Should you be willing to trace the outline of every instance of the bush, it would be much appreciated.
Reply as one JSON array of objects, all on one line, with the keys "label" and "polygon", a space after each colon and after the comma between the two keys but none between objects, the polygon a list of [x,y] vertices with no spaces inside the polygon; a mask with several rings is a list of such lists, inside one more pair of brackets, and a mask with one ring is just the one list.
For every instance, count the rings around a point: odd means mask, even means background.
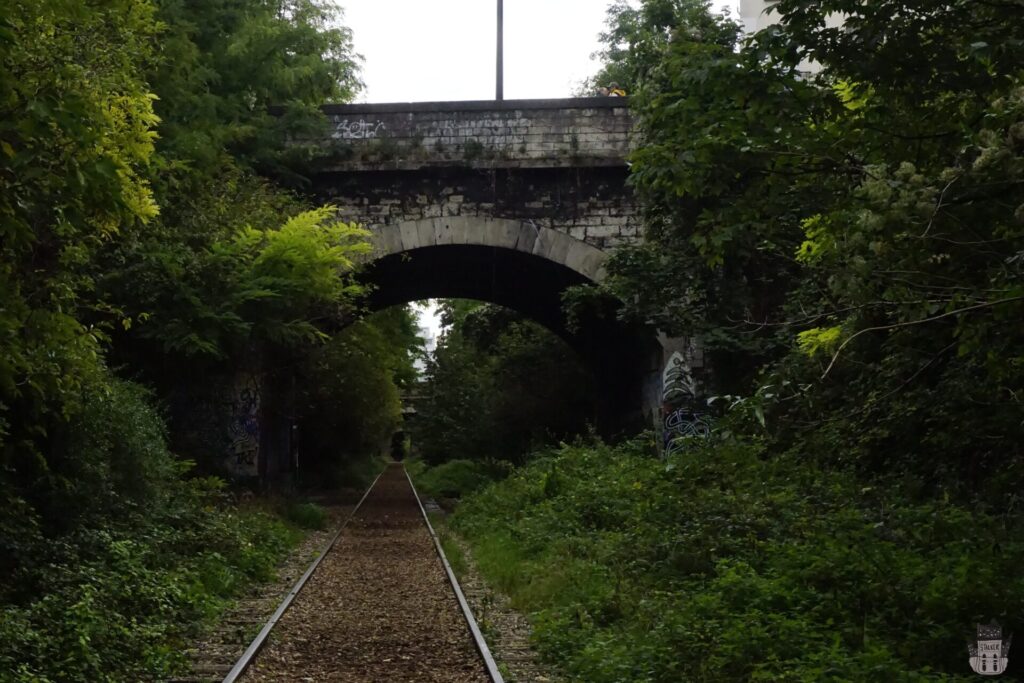
[{"label": "bush", "polygon": [[7,481],[1,489],[6,510],[0,525],[0,605],[0,681],[64,682],[150,680],[169,677],[182,670],[187,642],[226,606],[227,601],[254,582],[269,580],[283,553],[299,539],[297,533],[266,513],[234,509],[221,481],[213,478],[183,479],[189,464],[175,461],[167,449],[162,423],[143,388],[109,377],[89,389],[84,411],[68,423],[68,452],[52,451],[47,486],[16,487]]},{"label": "bush", "polygon": [[366,490],[381,472],[384,466],[384,460],[378,456],[362,455],[349,455],[337,458],[331,462],[321,462],[304,469],[300,466],[300,484],[303,490],[320,490],[329,491],[346,490],[350,493],[356,492],[360,495]]},{"label": "bush", "polygon": [[453,460],[434,467],[426,467],[421,464],[410,463],[409,469],[422,496],[438,499],[460,499],[508,475],[510,467],[507,462],[499,461]]},{"label": "bush", "polygon": [[996,513],[988,509],[914,497],[907,482],[881,481],[867,485],[846,471],[821,469],[787,453],[767,460],[758,442],[703,444],[667,464],[648,456],[640,442],[618,447],[561,447],[462,502],[451,523],[470,540],[484,577],[512,596],[515,606],[534,614],[535,636],[542,651],[579,679],[593,683],[770,680],[954,680],[968,671],[965,645],[978,621],[996,618],[1009,632],[1024,627],[1024,580],[1018,570],[1024,560],[1024,520],[1018,512]]},{"label": "bush", "polygon": [[297,534],[266,514],[231,510],[216,492],[211,493],[205,480],[182,486],[160,516],[149,519],[110,520],[106,529],[85,529],[49,541],[37,538],[38,561],[21,569],[19,590],[9,590],[0,625],[0,673],[0,681],[96,681],[147,680],[179,674],[184,663],[183,650],[200,629],[226,606],[228,601],[254,582],[271,579],[280,557],[297,539]]}]

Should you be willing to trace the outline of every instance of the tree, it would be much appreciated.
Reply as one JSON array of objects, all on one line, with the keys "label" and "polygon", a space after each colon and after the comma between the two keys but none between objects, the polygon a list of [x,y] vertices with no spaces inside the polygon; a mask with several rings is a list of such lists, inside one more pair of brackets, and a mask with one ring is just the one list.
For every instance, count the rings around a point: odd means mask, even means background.
[{"label": "tree", "polygon": [[[0,679],[24,681],[164,680],[181,673],[182,642],[242,587],[269,576],[295,533],[263,515],[228,510],[221,480],[198,477],[166,438],[193,429],[167,425],[168,387],[176,377],[194,389],[268,357],[310,352],[353,315],[360,289],[350,277],[355,258],[367,250],[363,231],[336,221],[330,208],[315,208],[255,172],[294,179],[308,153],[298,141],[326,121],[317,108],[326,99],[349,97],[357,85],[347,30],[328,26],[335,19],[330,6],[317,0],[176,2],[172,0],[13,0],[0,5],[0,503],[5,511],[0,523]],[[389,404],[372,406],[364,419],[391,418]],[[217,450],[216,440],[206,440],[199,454]],[[280,116],[267,105],[285,105]]]},{"label": "tree", "polygon": [[414,425],[414,441],[429,462],[436,463],[456,459],[499,459],[522,462],[532,448],[585,433],[594,417],[593,380],[563,340],[506,308],[455,299],[442,304],[442,321],[448,326],[427,366],[425,393],[430,399],[423,401]]},{"label": "tree", "polygon": [[[637,314],[655,319],[665,330],[697,332],[717,359],[719,391],[750,393],[770,383],[769,422],[780,443],[841,454],[874,470],[908,468],[938,486],[994,476],[1003,481],[1019,460],[1019,424],[1009,415],[1019,406],[1021,338],[1014,321],[1022,314],[1018,253],[1022,251],[1021,114],[1021,9],[1013,4],[879,2],[870,4],[786,0],[776,5],[783,22],[741,42],[729,21],[708,16],[701,2],[674,3],[673,28],[653,19],[666,3],[646,2],[639,13],[623,13],[623,31],[659,36],[655,50],[634,50],[627,65],[637,76],[634,104],[645,142],[633,156],[633,181],[645,205],[648,245],[617,252],[610,269],[612,286]],[[824,18],[833,12],[845,15],[844,29],[830,28]],[[813,78],[799,71],[808,57],[821,67]]]},{"label": "tree", "polygon": [[228,159],[244,168],[300,183],[302,170],[313,149],[300,143],[321,134],[326,120],[318,109],[323,103],[350,101],[362,86],[358,78],[359,57],[353,53],[351,31],[341,25],[341,11],[329,0],[214,0],[198,3],[175,0],[162,0],[157,17],[164,25],[157,59],[148,79],[160,98],[155,108],[162,121],[160,151],[174,182],[192,182],[191,189],[201,188],[204,178],[221,172]]},{"label": "tree", "polygon": [[146,177],[146,166],[153,151],[153,99],[139,73],[150,57],[151,40],[157,29],[152,4],[125,0],[95,8],[83,2],[12,2],[0,9],[0,442],[5,472],[15,471],[27,478],[45,475],[56,429],[82,407],[83,390],[103,372],[99,357],[104,332],[82,323],[83,314],[92,304],[93,275],[86,266],[102,245],[156,217],[157,211]]},{"label": "tree", "polygon": [[409,306],[399,306],[368,316],[334,335],[323,345],[306,356],[298,373],[301,441],[300,470],[316,472],[318,481],[338,484],[338,473],[360,458],[385,450],[402,421],[400,392],[416,381],[416,371],[413,364],[422,350],[422,340],[418,336],[413,314]]},{"label": "tree", "polygon": [[[101,284],[101,301],[88,322],[113,328],[113,359],[134,376],[152,386],[171,403],[173,447],[202,461],[216,461],[222,429],[212,411],[196,408],[204,403],[222,405],[243,371],[270,381],[278,389],[291,383],[278,369],[294,366],[344,321],[352,320],[359,289],[347,275],[361,247],[354,226],[343,227],[286,186],[302,186],[315,148],[302,142],[322,136],[328,122],[319,108],[324,102],[350,99],[360,86],[349,31],[341,26],[335,5],[319,0],[217,0],[199,3],[164,0],[157,5],[162,34],[145,74],[155,92],[160,135],[153,164],[154,186],[162,215],[145,231],[132,232],[108,244],[90,265]],[[189,439],[177,425],[186,425],[201,438]]]},{"label": "tree", "polygon": [[357,258],[369,250],[365,230],[332,219],[334,209],[328,206],[296,214],[279,227],[245,225],[197,252],[167,250],[140,253],[137,258],[109,279],[123,278],[133,283],[131,308],[125,311],[131,320],[140,320],[139,336],[158,341],[164,353],[225,359],[252,347],[300,347],[325,337],[318,326],[337,325],[352,313],[351,304],[364,290],[350,278]]}]

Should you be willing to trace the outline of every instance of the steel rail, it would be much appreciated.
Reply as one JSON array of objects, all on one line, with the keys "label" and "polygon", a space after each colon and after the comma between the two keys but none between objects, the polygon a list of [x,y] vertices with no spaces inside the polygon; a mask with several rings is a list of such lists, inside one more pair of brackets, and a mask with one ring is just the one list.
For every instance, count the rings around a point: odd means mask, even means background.
[{"label": "steel rail", "polygon": [[341,535],[379,480],[387,470],[386,466],[376,477],[338,530],[314,560],[306,571],[298,580],[260,631],[247,648],[241,657],[223,679],[221,683],[234,683],[248,668],[264,645],[270,633],[327,554],[331,551]]},{"label": "steel rail", "polygon": [[471,632],[476,647],[483,660],[489,676],[494,683],[504,683],[504,680],[485,640],[477,624],[456,577],[445,555],[438,537],[434,530],[424,507],[407,469],[403,465],[403,469],[413,492],[427,528],[432,539],[437,553],[442,563],[465,620]]}]

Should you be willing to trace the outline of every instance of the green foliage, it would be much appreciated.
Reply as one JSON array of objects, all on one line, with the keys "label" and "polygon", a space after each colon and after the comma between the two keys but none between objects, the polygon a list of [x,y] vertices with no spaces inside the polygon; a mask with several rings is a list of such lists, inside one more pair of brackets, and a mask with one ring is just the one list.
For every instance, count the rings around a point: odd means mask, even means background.
[{"label": "green foliage", "polygon": [[0,679],[16,681],[105,681],[151,679],[180,671],[184,661],[181,653],[187,640],[251,582],[269,580],[280,557],[296,540],[296,534],[263,513],[238,510],[231,506],[219,479],[181,479],[189,464],[176,461],[166,448],[163,423],[140,386],[104,377],[85,397],[86,410],[68,425],[64,436],[71,445],[64,460],[56,457],[61,451],[51,451],[48,471],[28,486],[7,471],[2,488],[7,511],[0,529],[0,601],[3,605],[0,639]]},{"label": "green foliage", "polygon": [[[204,179],[221,172],[226,160],[297,182],[315,149],[301,142],[323,133],[326,121],[318,108],[322,103],[350,101],[362,86],[357,77],[359,57],[353,53],[351,32],[340,23],[341,13],[336,4],[323,0],[214,0],[198,3],[175,0],[161,0],[157,17],[163,24],[158,58],[148,77],[160,99],[155,109],[162,119],[160,151],[173,175],[169,180],[202,192]],[[285,107],[285,112],[271,113],[274,106]]]},{"label": "green foliage", "polygon": [[425,467],[423,461],[412,461],[407,467],[421,495],[438,499],[460,499],[479,490],[485,486],[507,476],[510,470],[510,465],[502,461],[452,460],[433,467]]},{"label": "green foliage", "polygon": [[298,502],[291,502],[286,507],[285,514],[287,519],[299,527],[305,529],[312,529],[319,530],[325,528],[327,520],[327,513],[322,507],[313,503],[306,502],[302,503]]},{"label": "green foliage", "polygon": [[616,83],[631,95],[646,80],[649,72],[681,25],[696,31],[707,28],[715,22],[709,13],[710,2],[703,0],[648,0],[639,4],[620,0],[615,0],[608,5],[606,23],[607,30],[601,33],[600,40],[605,46],[595,55],[603,61],[601,70],[584,84],[584,89],[592,92],[598,87]]},{"label": "green foliage", "polygon": [[593,419],[592,379],[566,344],[539,325],[523,320],[513,311],[476,302],[457,301],[446,304],[441,321],[449,326],[427,366],[427,380],[422,391],[431,398],[421,404],[414,428],[413,443],[427,461],[434,464],[453,459],[518,459],[532,447],[585,433],[588,420]]},{"label": "green foliage", "polygon": [[182,652],[200,625],[214,618],[231,598],[254,582],[270,579],[280,556],[296,539],[281,523],[261,514],[231,512],[217,504],[216,497],[204,492],[182,490],[172,509],[149,521],[144,536],[129,525],[78,533],[40,551],[47,563],[33,575],[34,599],[5,603],[0,629],[0,681],[110,681],[151,679],[181,673],[184,663]]},{"label": "green foliage", "polygon": [[152,98],[136,67],[150,56],[150,40],[157,28],[150,3],[127,0],[93,8],[82,2],[12,2],[0,9],[0,438],[5,468],[21,459],[38,460],[49,430],[81,405],[81,389],[96,372],[102,333],[80,322],[93,279],[84,267],[98,246],[157,214],[144,173],[154,145]]},{"label": "green foliage", "polygon": [[407,307],[394,307],[365,318],[334,335],[321,347],[311,351],[301,363],[298,374],[302,440],[301,469],[308,469],[321,484],[352,485],[348,462],[362,459],[369,455],[388,451],[392,435],[402,423],[400,390],[410,385],[417,375],[413,364],[421,345],[412,311]]},{"label": "green foliage", "polygon": [[[209,414],[207,403],[224,404],[211,386],[232,387],[240,368],[265,381],[282,405],[278,414],[295,413],[277,391],[292,384],[285,371],[353,317],[354,299],[363,292],[349,276],[353,259],[367,250],[361,231],[338,222],[329,208],[316,208],[276,183],[300,185],[313,166],[313,142],[325,135],[327,122],[318,107],[326,101],[348,100],[359,87],[349,34],[334,4],[317,0],[262,0],[191,2],[161,0],[156,11],[162,30],[156,56],[141,67],[157,97],[160,136],[153,164],[154,187],[162,214],[149,228],[110,242],[93,259],[103,298],[88,322],[113,329],[113,361],[155,387],[162,396],[172,396],[174,424],[195,425],[211,416],[182,414],[181,405]],[[220,456],[214,443],[204,448],[172,431],[173,442],[206,471],[216,471]]]},{"label": "green foliage", "polygon": [[[437,528],[439,522],[432,520],[432,524],[437,530],[438,538],[445,556],[457,578],[461,578],[465,573],[468,567],[465,554],[463,550],[446,527]],[[490,636],[485,633],[485,638]]]},{"label": "green foliage", "polygon": [[[330,453],[330,465],[317,479],[312,485],[319,485],[325,488],[342,488],[355,497],[352,502],[358,499],[358,496],[365,492],[386,466],[387,460],[379,455],[362,455],[338,457],[337,453]],[[304,484],[309,486],[310,482],[304,480]]]},{"label": "green foliage", "polygon": [[309,383],[303,387],[303,448],[308,455],[322,461],[337,458],[343,451],[353,455],[377,452],[381,444],[388,439],[399,423],[401,409],[398,390],[392,379],[394,373],[379,349],[387,346],[387,340],[380,330],[369,324],[357,324],[343,331],[309,356],[303,378],[309,378]]},{"label": "green foliage", "polygon": [[[175,0],[15,0],[0,5],[0,506],[0,679],[19,681],[106,681],[162,679],[179,672],[188,639],[246,585],[267,579],[296,534],[265,514],[234,509],[219,479],[185,479],[189,465],[170,455],[166,427],[149,391],[110,372],[107,357],[113,354],[119,373],[151,380],[159,394],[174,382],[167,375],[201,376],[214,362],[181,368],[183,356],[214,358],[223,373],[279,348],[304,349],[323,339],[320,325],[342,319],[358,290],[347,276],[354,256],[365,250],[363,234],[252,175],[257,168],[293,178],[310,150],[289,140],[307,139],[325,123],[317,108],[326,98],[349,98],[356,84],[349,38],[330,7],[316,0],[179,2]],[[281,117],[268,112],[270,103],[288,107]]]},{"label": "green foliage", "polygon": [[[655,320],[663,330],[700,336],[713,363],[715,393],[753,394],[759,384],[791,387],[763,406],[777,449],[806,442],[808,455],[856,463],[867,472],[908,470],[936,491],[1013,494],[1020,466],[1021,329],[1015,322],[1024,311],[1019,255],[1024,252],[1024,183],[1024,110],[1019,65],[1024,48],[1018,9],[1002,4],[880,1],[868,7],[842,2],[787,0],[774,4],[783,22],[741,42],[734,24],[708,14],[703,2],[650,0],[613,18],[622,35],[642,36],[619,62],[636,74],[634,104],[645,143],[633,154],[632,179],[644,204],[648,243],[615,253],[609,283],[635,317]],[[824,19],[831,11],[844,16],[843,29],[830,27]],[[807,59],[816,60],[819,74],[806,77]]]},{"label": "green foliage", "polygon": [[564,448],[463,503],[454,523],[472,539],[481,569],[535,617],[538,643],[578,681],[773,680],[967,680],[965,643],[975,623],[993,618],[1019,629],[1023,591],[1016,568],[1024,551],[1024,528],[1018,506],[1022,470],[1021,256],[1024,252],[1024,114],[1021,72],[1024,24],[1014,3],[780,0],[772,5],[783,21],[749,38],[699,0],[649,0],[611,8],[604,77],[628,84],[643,142],[632,156],[632,181],[643,205],[647,244],[617,250],[609,267],[609,288],[625,302],[623,313],[702,340],[713,370],[708,383],[732,408],[718,424],[720,439],[694,443],[665,464],[627,447]]},{"label": "green foliage", "polygon": [[300,347],[325,337],[313,321],[340,320],[344,312],[343,302],[350,301],[362,293],[362,288],[349,279],[356,257],[369,251],[365,230],[333,220],[333,208],[328,206],[294,215],[277,230],[244,226],[194,253],[169,251],[156,245],[159,250],[145,254],[137,264],[114,276],[131,285],[135,311],[129,311],[142,338],[159,341],[165,351],[191,356],[222,358],[253,346]]},{"label": "green foliage", "polygon": [[786,680],[967,680],[965,643],[979,619],[995,617],[1009,630],[1019,629],[1024,591],[1017,568],[1024,557],[1024,521],[1018,513],[942,500],[916,501],[908,482],[892,478],[867,487],[848,471],[822,469],[791,453],[766,458],[763,445],[752,441],[710,442],[666,463],[649,457],[650,444],[639,441],[619,447],[564,447],[537,458],[505,480],[463,501],[452,520],[453,527],[472,541],[475,561],[487,579],[511,595],[515,606],[534,615],[535,637],[543,652],[565,667],[574,681],[607,682]]},{"label": "green foliage", "polygon": [[[780,1],[783,23],[744,41],[734,23],[708,14],[705,2],[648,0],[636,7],[614,6],[604,78],[628,84],[644,140],[632,157],[632,180],[644,207],[647,244],[615,253],[609,282],[632,316],[655,321],[666,332],[698,336],[709,351],[715,387],[729,396],[734,411],[718,428],[733,439],[695,443],[667,464],[650,458],[638,446],[565,448],[462,503],[453,524],[471,539],[481,571],[535,618],[537,643],[578,681],[774,680],[966,680],[965,642],[977,622],[995,618],[1012,630],[1019,627],[1023,589],[1016,568],[1024,551],[1024,529],[1017,505],[1021,480],[1020,259],[1022,244],[1021,27],[1019,8],[1003,3]],[[814,79],[801,73],[809,56],[822,67]],[[824,18],[844,14],[844,28],[830,28]]]},{"label": "green foliage", "polygon": [[[782,70],[764,61],[756,50],[738,50],[739,28],[729,20],[708,14],[705,2],[644,3],[645,10],[629,20],[641,24],[629,30],[659,37],[635,56],[636,89],[633,98],[646,143],[634,154],[632,180],[644,199],[648,244],[637,250],[625,250],[614,263],[615,284],[624,300],[635,301],[636,314],[655,319],[667,332],[700,334],[714,354],[730,354],[721,365],[734,367],[741,378],[755,367],[758,361],[787,343],[773,326],[756,328],[779,304],[793,277],[792,255],[799,243],[787,226],[803,210],[816,210],[837,183],[850,183],[841,168],[827,185],[810,171],[830,166],[826,154],[834,139],[822,135],[815,122],[828,118],[836,104],[793,70]],[[797,135],[807,147],[806,158],[791,152]]]}]

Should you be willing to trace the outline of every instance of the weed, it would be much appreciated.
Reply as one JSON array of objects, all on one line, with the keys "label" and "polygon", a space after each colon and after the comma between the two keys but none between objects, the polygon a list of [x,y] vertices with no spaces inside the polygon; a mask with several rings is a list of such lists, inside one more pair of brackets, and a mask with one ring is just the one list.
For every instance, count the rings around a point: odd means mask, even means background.
[{"label": "weed", "polygon": [[325,528],[327,520],[327,513],[322,507],[313,503],[308,503],[290,502],[285,509],[285,517],[290,521],[302,529],[321,530]]},{"label": "weed", "polygon": [[483,144],[477,140],[470,139],[465,142],[463,150],[463,158],[467,161],[471,161],[485,157],[485,148]]},{"label": "weed", "polygon": [[457,578],[462,578],[465,574],[467,567],[465,555],[462,549],[454,540],[446,529],[441,527],[437,529],[439,541],[446,558]]},{"label": "weed", "polygon": [[406,467],[415,481],[418,490],[425,496],[440,500],[455,500],[474,492],[493,482],[506,476],[509,471],[509,464],[498,461],[454,460],[429,469],[420,460],[414,460]]}]

